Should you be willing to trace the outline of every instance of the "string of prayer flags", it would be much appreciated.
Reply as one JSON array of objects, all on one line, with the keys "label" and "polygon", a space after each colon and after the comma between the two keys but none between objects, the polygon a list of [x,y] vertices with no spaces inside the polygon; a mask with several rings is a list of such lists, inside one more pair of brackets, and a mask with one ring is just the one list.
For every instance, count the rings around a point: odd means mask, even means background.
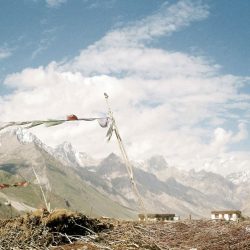
[{"label": "string of prayer flags", "polygon": [[22,182],[17,182],[13,184],[0,183],[0,189],[8,188],[13,187],[26,187],[30,184],[28,182],[24,181]]},{"label": "string of prayer flags", "polygon": [[46,120],[41,120],[27,121],[13,122],[9,122],[4,125],[5,126],[0,127],[0,130],[2,130],[8,127],[17,126],[22,126],[27,129],[42,125],[46,125],[44,126],[49,127],[56,126],[62,124],[66,122],[83,121],[95,121],[95,119],[102,128],[106,128],[107,127],[109,123],[109,118],[107,117],[83,118],[79,118],[75,115],[73,114],[66,116],[66,119],[58,120],[54,119]]}]

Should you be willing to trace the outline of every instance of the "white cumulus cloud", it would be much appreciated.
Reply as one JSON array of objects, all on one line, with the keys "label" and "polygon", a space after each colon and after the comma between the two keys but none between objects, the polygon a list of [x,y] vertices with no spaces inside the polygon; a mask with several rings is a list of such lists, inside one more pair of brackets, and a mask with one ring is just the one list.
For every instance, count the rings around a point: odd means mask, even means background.
[{"label": "white cumulus cloud", "polygon": [[[144,159],[155,154],[163,154],[170,164],[186,168],[206,168],[217,171],[234,171],[233,166],[246,169],[250,162],[249,150],[236,152],[230,149],[231,145],[243,141],[247,138],[249,126],[247,115],[236,111],[240,108],[243,109],[249,105],[249,95],[239,93],[239,89],[245,84],[246,78],[230,75],[221,74],[217,66],[203,58],[175,51],[168,51],[147,45],[151,40],[163,35],[170,35],[193,22],[206,18],[209,14],[207,6],[202,5],[199,1],[181,1],[171,6],[165,5],[156,13],[125,27],[111,31],[98,41],[87,48],[82,50],[78,56],[63,64],[52,62],[46,66],[35,68],[27,68],[19,72],[11,74],[5,79],[5,85],[15,89],[12,93],[0,99],[0,117],[1,121],[58,118],[63,118],[68,114],[74,113],[80,117],[102,116],[107,110],[103,95],[104,91],[108,93],[115,116],[130,157],[134,159]],[[33,130],[42,139],[50,145],[55,145],[66,140],[71,141],[80,151],[84,151],[100,158],[113,151],[119,152],[114,140],[107,144],[105,137],[106,131],[93,122],[86,122],[73,125],[63,125],[51,128],[39,127]],[[230,130],[223,127],[229,122],[239,127],[236,131]]]}]

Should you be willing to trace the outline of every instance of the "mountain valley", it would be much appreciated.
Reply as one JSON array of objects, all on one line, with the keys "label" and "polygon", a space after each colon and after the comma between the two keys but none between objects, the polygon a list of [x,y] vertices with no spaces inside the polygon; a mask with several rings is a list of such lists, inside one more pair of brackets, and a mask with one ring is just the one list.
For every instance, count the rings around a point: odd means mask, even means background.
[{"label": "mountain valley", "polygon": [[[138,206],[137,199],[132,191],[126,168],[120,157],[112,153],[102,160],[96,160],[85,153],[77,152],[70,143],[65,142],[54,149],[47,146],[29,131],[18,128],[5,131],[0,134],[0,183],[12,183],[25,180],[29,183],[28,187],[13,187],[0,189],[0,210],[2,215],[9,213],[4,203],[8,202],[12,203],[13,214],[45,206],[42,194],[39,185],[43,188],[46,197],[52,209],[58,207],[62,207],[80,211],[92,216],[105,216],[119,218],[133,219],[140,210]],[[245,173],[237,173],[224,176],[203,170],[199,171],[192,170],[186,171],[168,165],[164,157],[159,155],[152,157],[144,162],[133,162],[135,179],[147,211],[153,213],[174,213],[186,219],[191,215],[196,218],[210,218],[210,210],[223,209],[239,209],[246,215],[250,215],[249,189],[250,183],[249,175]],[[38,178],[34,177],[36,172]]]}]

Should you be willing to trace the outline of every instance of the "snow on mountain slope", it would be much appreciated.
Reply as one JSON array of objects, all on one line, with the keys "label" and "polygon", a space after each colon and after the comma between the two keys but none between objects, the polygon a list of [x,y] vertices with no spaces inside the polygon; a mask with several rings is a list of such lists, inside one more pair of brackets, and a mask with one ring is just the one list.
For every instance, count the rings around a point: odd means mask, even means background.
[{"label": "snow on mountain slope", "polygon": [[2,131],[0,131],[0,148],[1,146],[1,138],[8,136],[12,137],[12,136],[16,137],[17,141],[21,143],[22,144],[27,144],[32,143],[43,150],[47,152],[54,157],[61,161],[64,165],[69,165],[73,167],[79,166],[77,167],[93,166],[97,165],[100,161],[93,158],[85,153],[81,152],[79,152],[68,142],[62,142],[64,143],[58,145],[56,148],[52,148],[43,143],[39,138],[30,132],[30,130],[19,127],[15,128],[9,128]]},{"label": "snow on mountain slope", "polygon": [[83,152],[79,152],[73,147],[71,143],[67,142],[63,142],[63,143],[58,145],[54,150],[54,157],[55,157],[63,163],[63,164],[68,165],[72,167],[79,167],[94,166],[98,165],[99,161],[97,160],[96,160],[87,154]]},{"label": "snow on mountain slope", "polygon": [[54,156],[58,159],[63,163],[66,165],[69,165],[74,167],[79,166],[81,166],[81,161],[80,161],[78,152],[72,147],[71,143],[67,142],[63,142],[63,143],[57,146],[54,151]]},{"label": "snow on mountain slope", "polygon": [[250,182],[250,171],[241,171],[243,172],[238,172],[232,173],[227,176],[227,179],[231,181],[233,183],[237,185],[247,183],[245,182]]},{"label": "snow on mountain slope", "polygon": [[16,136],[17,140],[22,144],[33,143],[39,147],[43,149],[49,153],[53,153],[53,149],[45,144],[37,137],[33,134],[27,129],[21,128],[22,127],[18,127],[16,128],[10,128],[0,131],[0,139],[9,135],[10,136]]}]

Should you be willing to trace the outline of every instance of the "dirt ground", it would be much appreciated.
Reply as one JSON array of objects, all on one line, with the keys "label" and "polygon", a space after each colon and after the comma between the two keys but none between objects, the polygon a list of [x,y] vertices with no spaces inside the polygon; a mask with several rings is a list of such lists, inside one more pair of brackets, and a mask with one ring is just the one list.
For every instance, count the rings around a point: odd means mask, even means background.
[{"label": "dirt ground", "polygon": [[186,250],[224,250],[229,249],[246,250],[250,250],[250,221],[233,222],[229,222],[205,220],[198,220],[170,222],[164,222],[146,223],[121,221],[109,219],[102,219],[98,220],[89,218],[81,214],[63,210],[48,214],[40,211],[35,213],[29,214],[12,219],[4,220],[0,221],[0,249],[8,250],[31,249],[66,250],[99,250],[103,249],[114,250],[125,250],[144,249],[155,250],[170,249],[175,250],[179,249]]}]

